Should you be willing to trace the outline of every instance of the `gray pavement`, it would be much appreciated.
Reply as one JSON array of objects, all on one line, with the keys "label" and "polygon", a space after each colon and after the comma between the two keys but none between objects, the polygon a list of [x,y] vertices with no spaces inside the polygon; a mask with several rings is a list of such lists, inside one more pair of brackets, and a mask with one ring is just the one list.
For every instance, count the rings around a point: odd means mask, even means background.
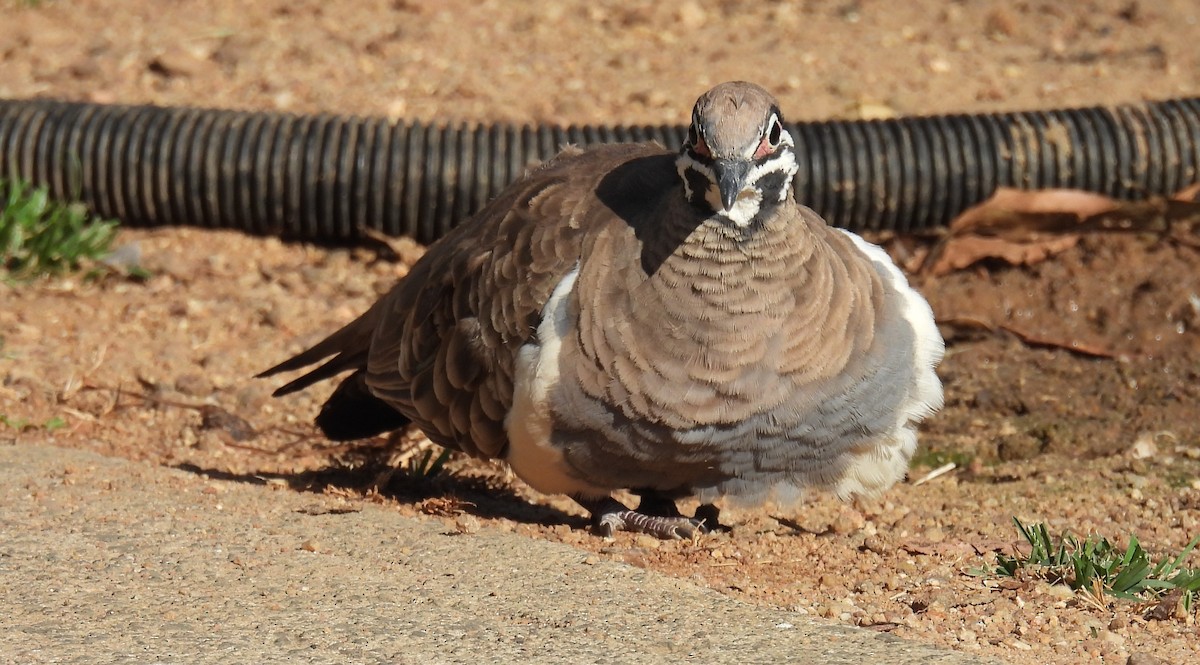
[{"label": "gray pavement", "polygon": [[334,498],[242,483],[212,480],[190,473],[72,450],[19,444],[0,446],[0,663],[788,663],[957,664],[983,661],[865,630],[820,623],[804,615],[752,606],[686,582],[625,565],[598,560],[572,548],[486,528],[453,535],[439,522],[410,519],[371,505],[343,513]]}]

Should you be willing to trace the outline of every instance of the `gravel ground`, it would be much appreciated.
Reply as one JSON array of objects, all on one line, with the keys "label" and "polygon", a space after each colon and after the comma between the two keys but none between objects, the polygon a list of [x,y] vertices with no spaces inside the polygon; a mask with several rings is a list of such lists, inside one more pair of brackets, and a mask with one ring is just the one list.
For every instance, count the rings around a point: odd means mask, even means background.
[{"label": "gravel ground", "polygon": [[20,664],[122,662],[189,663],[467,663],[492,662],[627,663],[664,662],[747,663],[790,662],[801,652],[830,665],[851,665],[868,661],[885,665],[962,665],[978,662],[972,657],[899,640],[889,635],[813,621],[784,609],[752,606],[689,583],[598,558],[578,549],[490,529],[446,529],[440,522],[403,517],[386,508],[243,483],[230,483],[187,472],[47,446],[0,446],[0,498],[7,509],[0,521],[0,606],[6,620],[0,636],[0,662]]}]

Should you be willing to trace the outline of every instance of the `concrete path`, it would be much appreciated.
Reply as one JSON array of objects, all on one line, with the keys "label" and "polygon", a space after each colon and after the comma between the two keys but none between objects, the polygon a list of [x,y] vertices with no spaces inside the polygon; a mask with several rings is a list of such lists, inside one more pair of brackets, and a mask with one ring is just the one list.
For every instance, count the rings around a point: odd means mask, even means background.
[{"label": "concrete path", "polygon": [[371,505],[340,512],[335,498],[203,478],[189,473],[72,450],[16,444],[0,447],[0,663],[667,663],[959,664],[983,661],[869,631],[818,623],[806,616],[755,607],[685,582],[625,565],[600,561],[572,548],[484,528],[466,535],[449,534],[439,522],[414,520]]}]

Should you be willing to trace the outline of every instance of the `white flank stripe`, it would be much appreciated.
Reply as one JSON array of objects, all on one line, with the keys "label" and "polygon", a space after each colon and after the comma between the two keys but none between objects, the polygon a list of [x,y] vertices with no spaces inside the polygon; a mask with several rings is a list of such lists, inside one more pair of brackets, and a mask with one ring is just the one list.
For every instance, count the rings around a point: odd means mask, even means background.
[{"label": "white flank stripe", "polygon": [[610,491],[590,485],[569,473],[562,454],[551,442],[553,422],[549,403],[550,397],[559,380],[559,355],[563,339],[570,327],[569,297],[578,275],[578,264],[557,285],[544,307],[536,341],[524,345],[519,351],[515,368],[513,405],[505,420],[509,443],[506,460],[517,476],[538,491],[549,494],[564,494],[574,496],[606,496]]}]

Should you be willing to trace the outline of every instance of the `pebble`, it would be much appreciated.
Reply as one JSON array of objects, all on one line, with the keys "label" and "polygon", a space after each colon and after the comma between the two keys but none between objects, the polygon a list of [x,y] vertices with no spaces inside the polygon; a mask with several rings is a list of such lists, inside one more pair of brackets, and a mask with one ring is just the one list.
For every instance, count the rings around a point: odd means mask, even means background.
[{"label": "pebble", "polygon": [[1128,474],[1125,479],[1130,487],[1138,490],[1145,489],[1149,483],[1149,480],[1146,476],[1134,474]]},{"label": "pebble", "polygon": [[[661,547],[663,541],[653,536],[646,534],[636,534],[634,538],[634,543],[636,547],[651,550],[656,550]],[[714,551],[713,555],[715,558],[719,551]]]},{"label": "pebble", "polygon": [[1158,453],[1158,448],[1155,442],[1155,437],[1154,433],[1144,432],[1137,437],[1129,451],[1130,456],[1134,459],[1145,459],[1153,457]]},{"label": "pebble", "polygon": [[866,522],[862,515],[858,511],[848,508],[846,508],[837,515],[829,527],[836,533],[843,535],[853,533],[863,528]]},{"label": "pebble", "polygon": [[990,37],[995,39],[999,38],[1012,37],[1017,33],[1018,27],[1017,20],[1010,10],[1003,8],[998,8],[988,13],[984,21],[984,32]]},{"label": "pebble", "polygon": [[863,547],[867,550],[879,554],[883,554],[891,550],[881,538],[877,536],[869,536],[864,539]]},{"label": "pebble", "polygon": [[249,413],[253,413],[258,411],[267,403],[270,398],[271,387],[265,382],[248,382],[238,390],[235,396],[235,402],[239,410]]},{"label": "pebble", "polygon": [[480,528],[480,522],[475,516],[467,514],[462,514],[457,517],[454,522],[455,530],[458,534],[467,535],[476,533]]},{"label": "pebble", "polygon": [[179,442],[182,447],[188,448],[196,446],[199,438],[194,428],[187,427],[181,430],[180,435]]},{"label": "pebble", "polygon": [[826,573],[820,576],[819,581],[820,585],[827,588],[842,587],[843,585],[844,579],[841,575]]},{"label": "pebble", "polygon": [[693,30],[700,28],[706,24],[708,20],[708,13],[699,3],[694,0],[680,4],[677,14],[681,25],[686,29]]},{"label": "pebble", "polygon": [[199,75],[213,68],[213,63],[187,50],[177,47],[172,47],[152,59],[147,65],[150,70],[167,77],[189,77]]},{"label": "pebble", "polygon": [[209,396],[213,391],[213,386],[211,381],[204,374],[195,372],[179,375],[174,382],[174,389],[181,394],[199,397]]},{"label": "pebble", "polygon": [[870,579],[863,579],[854,584],[854,591],[858,593],[867,594],[878,594],[879,589],[876,583]]},{"label": "pebble", "polygon": [[940,74],[951,72],[952,67],[950,61],[944,58],[935,58],[928,62],[927,67],[931,73]]}]

